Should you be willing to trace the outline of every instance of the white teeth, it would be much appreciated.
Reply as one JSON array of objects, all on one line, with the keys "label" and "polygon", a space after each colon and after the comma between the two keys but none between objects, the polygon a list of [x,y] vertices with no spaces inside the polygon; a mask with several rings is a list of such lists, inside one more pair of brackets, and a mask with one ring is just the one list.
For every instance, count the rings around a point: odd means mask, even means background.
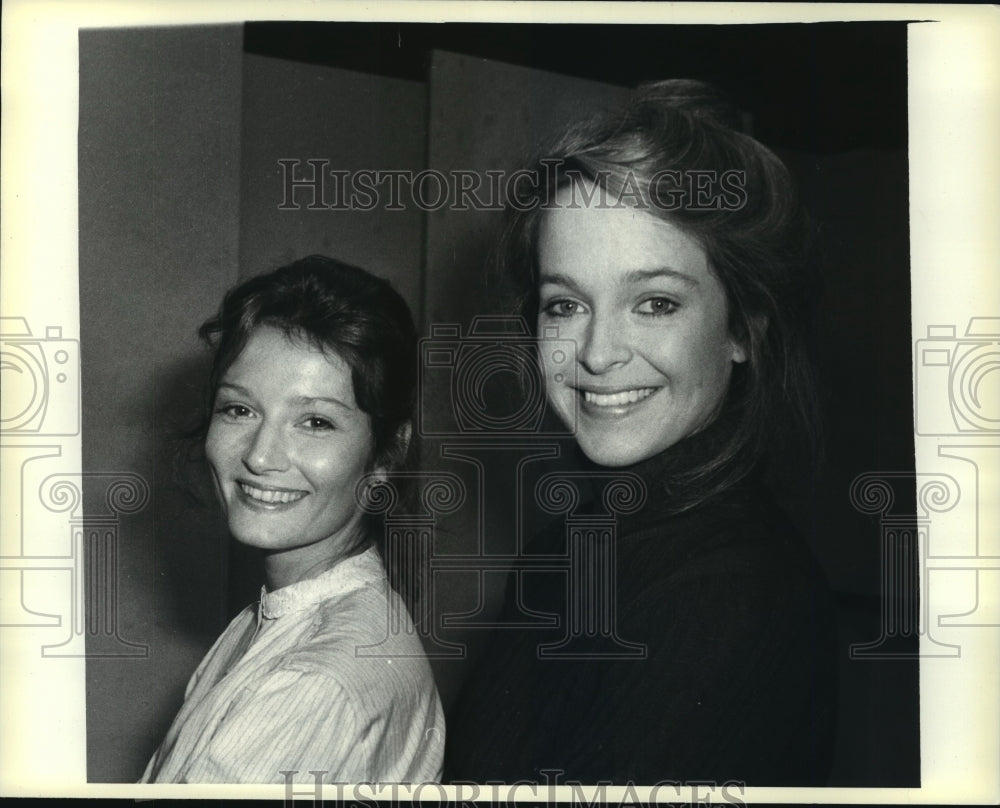
[{"label": "white teeth", "polygon": [[239,483],[241,490],[252,499],[266,503],[287,503],[298,500],[305,496],[305,492],[296,492],[267,490],[256,488],[244,483]]},{"label": "white teeth", "polygon": [[647,397],[653,393],[656,388],[639,388],[631,390],[608,394],[601,394],[588,391],[584,391],[584,397],[586,402],[598,406],[605,407],[622,406],[628,404],[635,403]]}]

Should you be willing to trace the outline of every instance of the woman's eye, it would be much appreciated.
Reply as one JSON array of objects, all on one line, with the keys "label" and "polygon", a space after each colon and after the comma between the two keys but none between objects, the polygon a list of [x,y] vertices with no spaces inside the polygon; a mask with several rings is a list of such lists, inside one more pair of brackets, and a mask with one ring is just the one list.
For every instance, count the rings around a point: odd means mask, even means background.
[{"label": "woman's eye", "polygon": [[311,416],[304,421],[308,429],[318,431],[325,431],[332,430],[335,428],[333,423],[326,418],[319,416]]},{"label": "woman's eye", "polygon": [[252,413],[248,407],[240,404],[224,404],[216,408],[216,413],[235,419],[249,417]]},{"label": "woman's eye", "polygon": [[637,308],[636,311],[642,314],[655,316],[671,314],[678,308],[678,304],[669,298],[655,296],[642,301]]},{"label": "woman's eye", "polygon": [[582,307],[575,301],[564,299],[555,300],[547,304],[543,307],[543,312],[551,316],[562,317],[568,317],[579,313]]}]

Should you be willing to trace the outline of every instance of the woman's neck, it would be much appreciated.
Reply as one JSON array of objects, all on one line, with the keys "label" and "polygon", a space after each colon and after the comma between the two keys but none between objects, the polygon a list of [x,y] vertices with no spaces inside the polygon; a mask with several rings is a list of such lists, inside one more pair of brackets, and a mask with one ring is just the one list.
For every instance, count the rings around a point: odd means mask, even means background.
[{"label": "woman's neck", "polygon": [[286,551],[277,551],[266,554],[264,558],[264,568],[267,591],[273,591],[301,581],[317,577],[334,567],[346,558],[359,554],[368,548],[369,544],[359,532],[353,540],[345,543],[340,541],[335,548],[330,546],[328,539],[309,546]]}]

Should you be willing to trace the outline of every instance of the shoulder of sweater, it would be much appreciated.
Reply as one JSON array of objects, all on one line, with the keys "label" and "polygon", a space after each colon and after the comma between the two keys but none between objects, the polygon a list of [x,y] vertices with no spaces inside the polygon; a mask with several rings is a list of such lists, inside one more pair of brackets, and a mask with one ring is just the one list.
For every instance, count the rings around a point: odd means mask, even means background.
[{"label": "shoulder of sweater", "polygon": [[762,562],[800,565],[808,562],[809,553],[803,537],[765,489],[756,487],[742,486],[735,490],[726,492],[696,507],[678,514],[657,513],[655,509],[637,519],[624,519],[620,525],[619,546],[624,552],[670,556],[673,560],[711,558],[717,563],[724,563],[729,559],[742,565],[747,559]]},{"label": "shoulder of sweater", "polygon": [[710,598],[714,593],[749,602],[784,600],[788,602],[820,601],[829,597],[826,579],[803,538],[786,516],[768,496],[756,500],[743,498],[708,504],[692,512],[645,524],[622,536],[618,546],[619,568],[623,574],[636,576],[634,590],[637,596],[675,594],[682,585],[685,592],[697,591]]}]

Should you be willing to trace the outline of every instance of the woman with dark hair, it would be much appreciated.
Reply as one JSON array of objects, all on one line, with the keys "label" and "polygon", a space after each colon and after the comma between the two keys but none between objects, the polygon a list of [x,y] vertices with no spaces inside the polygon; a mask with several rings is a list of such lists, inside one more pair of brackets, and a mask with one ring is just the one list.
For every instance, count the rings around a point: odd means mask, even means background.
[{"label": "woman with dark hair", "polygon": [[[389,586],[373,529],[361,504],[367,488],[408,463],[416,380],[416,333],[407,305],[386,281],[331,259],[314,255],[230,289],[217,315],[202,326],[199,334],[215,348],[204,450],[231,534],[238,541],[263,552],[266,581],[259,600],[238,615],[212,647],[189,682],[184,704],[143,776],[143,782],[284,783],[288,772],[322,772],[323,782],[413,782],[439,779],[445,726],[431,672],[399,594]],[[405,621],[404,631],[386,636],[390,614]]]},{"label": "woman with dark hair", "polygon": [[[713,88],[695,81],[666,81],[639,87],[624,109],[571,128],[537,165],[534,195],[516,200],[506,238],[506,275],[514,284],[518,309],[537,330],[540,363],[550,407],[573,432],[586,470],[594,480],[619,472],[640,481],[646,500],[636,511],[618,517],[613,549],[595,548],[589,559],[614,558],[614,601],[583,605],[568,599],[565,572],[512,574],[501,623],[524,625],[523,615],[557,615],[554,628],[498,629],[449,718],[448,780],[551,782],[551,776],[582,782],[738,781],[763,786],[824,784],[830,764],[836,708],[835,628],[827,585],[803,542],[760,481],[767,460],[782,456],[775,446],[813,444],[812,391],[807,354],[811,292],[808,227],[786,168],[768,149],[738,129],[738,118]],[[569,552],[562,523],[536,537],[526,553],[551,558]],[[598,616],[575,638],[571,656],[549,653],[582,614]],[[561,354],[568,340],[576,345],[570,364]],[[607,653],[620,637],[630,653]],[[569,575],[602,575],[595,566]]]}]

